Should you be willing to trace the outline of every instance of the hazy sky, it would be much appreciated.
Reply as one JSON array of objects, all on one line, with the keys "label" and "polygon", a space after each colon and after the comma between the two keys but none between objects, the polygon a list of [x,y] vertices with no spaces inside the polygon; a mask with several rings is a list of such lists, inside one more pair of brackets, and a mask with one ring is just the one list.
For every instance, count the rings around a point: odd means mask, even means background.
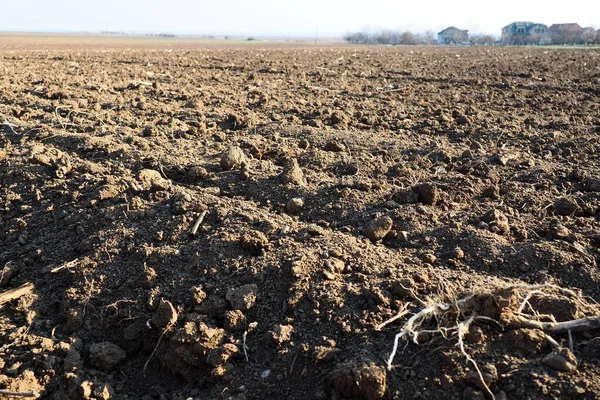
[{"label": "hazy sky", "polygon": [[501,27],[515,21],[529,20],[547,24],[566,22],[577,22],[582,26],[600,27],[600,0],[564,1],[551,1],[507,0],[490,2],[471,0],[312,0],[305,1],[239,0],[66,0],[0,0],[0,31],[100,32],[104,30],[113,31],[191,34],[235,35],[330,36],[368,28],[373,31],[382,28],[409,30],[419,33],[428,30],[438,31],[450,25],[469,30],[473,33],[490,33],[499,35]]}]

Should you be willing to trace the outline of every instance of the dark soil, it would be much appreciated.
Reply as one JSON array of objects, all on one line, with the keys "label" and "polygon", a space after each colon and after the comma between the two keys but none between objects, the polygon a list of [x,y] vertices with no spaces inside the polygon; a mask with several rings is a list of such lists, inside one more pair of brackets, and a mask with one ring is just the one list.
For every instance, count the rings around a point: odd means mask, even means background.
[{"label": "dark soil", "polygon": [[[593,50],[520,48],[372,47],[288,45],[208,45],[191,41],[109,41],[0,39],[0,293],[31,281],[36,293],[0,306],[0,390],[34,391],[46,399],[190,399],[482,399],[489,395],[457,345],[457,335],[426,334],[418,344],[402,342],[391,372],[385,368],[395,335],[408,318],[451,287],[457,298],[511,284],[549,283],[580,292],[590,304],[600,300],[600,54]],[[465,350],[476,360],[497,399],[594,399],[600,396],[600,342],[597,329],[573,333],[573,354],[552,353],[542,331],[516,328],[482,320],[471,326]],[[574,301],[545,302],[533,297],[530,304],[537,311],[563,321],[589,316],[589,309]],[[395,315],[408,302],[409,315],[379,331],[375,327]],[[568,335],[551,335],[566,346]],[[481,298],[481,316],[489,305]]]}]

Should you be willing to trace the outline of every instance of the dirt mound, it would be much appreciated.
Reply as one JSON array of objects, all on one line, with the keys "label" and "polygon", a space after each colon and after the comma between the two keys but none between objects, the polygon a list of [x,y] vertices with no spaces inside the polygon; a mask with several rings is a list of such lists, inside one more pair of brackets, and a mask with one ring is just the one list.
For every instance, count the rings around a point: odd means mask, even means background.
[{"label": "dirt mound", "polygon": [[[62,50],[25,45],[0,55],[0,142],[0,294],[17,293],[0,305],[0,391],[33,392],[37,396],[59,399],[308,398],[424,398],[596,398],[600,393],[600,345],[595,302],[600,301],[600,210],[597,82],[600,57],[593,51],[511,48],[239,47],[192,49],[189,41],[164,52],[148,43],[130,49],[98,43]],[[387,368],[396,338],[398,347]]]}]

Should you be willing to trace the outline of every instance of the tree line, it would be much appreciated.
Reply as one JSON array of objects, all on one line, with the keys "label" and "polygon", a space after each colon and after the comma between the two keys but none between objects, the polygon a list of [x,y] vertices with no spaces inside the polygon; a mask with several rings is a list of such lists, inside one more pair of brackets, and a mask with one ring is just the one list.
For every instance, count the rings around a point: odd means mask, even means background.
[{"label": "tree line", "polygon": [[[432,31],[427,31],[424,33],[414,33],[410,31],[392,30],[379,30],[372,32],[367,31],[357,32],[348,32],[343,36],[343,40],[349,43],[356,44],[374,44],[397,45],[430,45],[437,44],[436,34]],[[582,36],[576,40],[568,38],[564,40],[559,37],[552,40],[552,44],[600,44],[600,30],[594,31],[589,30],[583,32]],[[474,45],[493,45],[499,41],[491,35],[485,34],[469,34],[468,43]],[[457,39],[456,43],[462,42]]]}]

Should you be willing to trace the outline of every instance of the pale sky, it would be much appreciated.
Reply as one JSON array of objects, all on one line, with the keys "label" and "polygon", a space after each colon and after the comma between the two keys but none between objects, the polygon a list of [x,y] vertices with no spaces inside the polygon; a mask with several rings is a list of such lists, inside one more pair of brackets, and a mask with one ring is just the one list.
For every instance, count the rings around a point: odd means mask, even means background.
[{"label": "pale sky", "polygon": [[471,0],[311,0],[303,1],[241,0],[69,0],[0,0],[0,31],[69,32],[89,32],[112,31],[146,33],[277,36],[338,36],[349,31],[375,30],[380,29],[409,30],[416,33],[431,30],[437,32],[451,25],[477,33],[488,33],[499,35],[502,27],[514,21],[532,21],[546,24],[576,22],[583,27],[590,26],[600,29],[600,0],[554,1],[505,0],[490,2]]}]

